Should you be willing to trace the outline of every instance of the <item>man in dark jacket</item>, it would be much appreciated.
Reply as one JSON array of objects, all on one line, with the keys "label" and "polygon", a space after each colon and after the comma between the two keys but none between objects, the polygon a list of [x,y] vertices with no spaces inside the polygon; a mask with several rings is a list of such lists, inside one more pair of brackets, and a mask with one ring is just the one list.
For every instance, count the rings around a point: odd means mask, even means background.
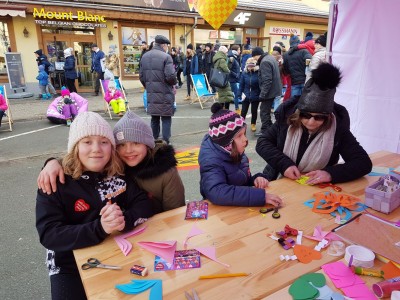
[{"label": "man in dark jacket", "polygon": [[306,66],[306,60],[312,58],[312,55],[305,49],[298,49],[297,46],[300,42],[298,36],[294,35],[290,38],[290,49],[283,57],[284,64],[283,65],[285,74],[289,74],[291,78],[291,97],[302,94],[302,90],[304,86],[306,77],[306,72],[305,74]]},{"label": "man in dark jacket", "polygon": [[229,70],[230,68],[229,80],[232,92],[233,92],[234,96],[234,101],[235,109],[236,113],[240,114],[241,112],[239,108],[239,102],[238,87],[240,80],[241,73],[240,64],[240,49],[239,45],[233,45],[229,51],[227,55],[229,59],[228,64]]},{"label": "man in dark jacket", "polygon": [[94,81],[95,79],[95,85],[94,96],[98,96],[100,88],[100,81],[98,80],[104,80],[104,74],[105,68],[104,66],[105,56],[104,52],[99,49],[96,43],[91,45],[92,53],[92,58],[91,73],[95,72]]},{"label": "man in dark jacket", "polygon": [[146,88],[148,102],[147,113],[151,115],[151,125],[154,139],[158,139],[160,131],[160,117],[162,122],[162,138],[168,143],[171,136],[171,118],[174,114],[175,91],[174,86],[177,82],[176,74],[171,56],[167,52],[170,42],[165,36],[157,35],[152,49],[144,54],[140,62],[140,69],[139,78],[142,84]]},{"label": "man in dark jacket", "polygon": [[47,56],[44,53],[43,55],[42,49],[38,49],[38,50],[34,52],[36,57],[36,59],[38,66],[40,65],[44,65],[44,71],[49,75],[48,80],[48,86],[47,84],[48,89],[48,93],[50,93],[54,95],[55,96],[56,95],[56,91],[51,82],[49,67],[51,66],[51,64],[48,60]]},{"label": "man in dark jacket", "polygon": [[[210,75],[211,69],[213,66],[213,58],[215,54],[211,43],[207,43],[205,46],[205,51],[204,53],[202,63],[203,61],[203,70],[206,75],[208,80],[210,79]],[[213,87],[211,86],[213,92],[215,92],[216,91],[215,87]]]},{"label": "man in dark jacket", "polygon": [[271,110],[275,97],[280,96],[282,91],[282,86],[280,76],[279,66],[277,60],[272,56],[265,52],[259,47],[255,47],[252,52],[252,57],[257,59],[257,64],[259,68],[258,74],[260,90],[259,101],[261,102],[260,111],[260,116],[262,124],[260,132],[256,133],[255,136],[259,137],[272,125]]}]

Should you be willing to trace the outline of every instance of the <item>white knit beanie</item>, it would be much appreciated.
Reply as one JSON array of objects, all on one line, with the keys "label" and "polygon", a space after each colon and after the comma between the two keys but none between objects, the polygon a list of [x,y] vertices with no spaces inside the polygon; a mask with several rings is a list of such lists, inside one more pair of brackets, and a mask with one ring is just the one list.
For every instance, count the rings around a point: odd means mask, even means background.
[{"label": "white knit beanie", "polygon": [[68,153],[71,153],[76,143],[77,143],[83,138],[90,136],[100,136],[108,138],[113,146],[114,149],[116,145],[112,129],[108,122],[98,114],[93,112],[88,112],[82,112],[75,118],[70,127],[68,142]]},{"label": "white knit beanie", "polygon": [[68,48],[64,50],[64,56],[67,57],[72,55],[71,50],[71,48]]},{"label": "white knit beanie", "polygon": [[225,53],[225,54],[228,53],[228,49],[224,46],[220,46],[219,51]]},{"label": "white knit beanie", "polygon": [[127,142],[134,142],[146,145],[153,149],[155,145],[154,139],[151,127],[141,118],[133,112],[129,111],[115,124],[113,131],[117,145]]}]

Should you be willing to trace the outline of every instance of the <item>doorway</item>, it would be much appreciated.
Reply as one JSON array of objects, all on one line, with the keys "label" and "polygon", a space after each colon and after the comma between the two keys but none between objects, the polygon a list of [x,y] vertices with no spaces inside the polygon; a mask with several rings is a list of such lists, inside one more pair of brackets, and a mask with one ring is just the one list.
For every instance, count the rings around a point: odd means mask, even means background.
[{"label": "doorway", "polygon": [[45,53],[51,62],[55,65],[55,72],[50,75],[54,86],[58,91],[65,84],[64,71],[63,69],[64,55],[63,51],[70,47],[73,49],[73,54],[75,58],[77,73],[78,77],[75,83],[78,93],[85,92],[92,92],[94,86],[92,73],[90,72],[91,66],[91,46],[95,41],[95,36],[91,35],[84,35],[54,34],[43,34],[44,55]]}]

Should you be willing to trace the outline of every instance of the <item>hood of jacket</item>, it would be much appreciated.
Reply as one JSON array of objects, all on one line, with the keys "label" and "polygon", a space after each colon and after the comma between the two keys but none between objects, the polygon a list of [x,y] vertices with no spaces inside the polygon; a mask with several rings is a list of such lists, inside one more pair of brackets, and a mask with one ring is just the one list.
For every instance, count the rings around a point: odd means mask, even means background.
[{"label": "hood of jacket", "polygon": [[126,167],[126,172],[128,176],[132,177],[136,177],[141,179],[145,179],[154,178],[168,171],[172,168],[177,166],[177,161],[175,157],[175,151],[173,147],[164,143],[157,142],[154,151],[154,158],[146,159],[138,165],[134,167]]},{"label": "hood of jacket", "polygon": [[224,53],[220,51],[219,51],[214,55],[213,60],[214,63],[218,60],[222,59],[225,60],[227,59],[227,55]]}]

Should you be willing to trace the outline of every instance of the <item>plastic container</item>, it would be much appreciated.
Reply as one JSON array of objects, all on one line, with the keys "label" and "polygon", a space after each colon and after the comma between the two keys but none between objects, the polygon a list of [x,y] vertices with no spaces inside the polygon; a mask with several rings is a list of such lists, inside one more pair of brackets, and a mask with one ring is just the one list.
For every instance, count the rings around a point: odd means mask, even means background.
[{"label": "plastic container", "polygon": [[[400,206],[400,189],[398,189],[392,193],[380,191],[376,189],[379,185],[383,184],[383,176],[378,181],[367,187],[365,191],[365,204],[375,210],[388,214]],[[394,174],[389,175],[396,180],[400,182],[400,175]]]}]

